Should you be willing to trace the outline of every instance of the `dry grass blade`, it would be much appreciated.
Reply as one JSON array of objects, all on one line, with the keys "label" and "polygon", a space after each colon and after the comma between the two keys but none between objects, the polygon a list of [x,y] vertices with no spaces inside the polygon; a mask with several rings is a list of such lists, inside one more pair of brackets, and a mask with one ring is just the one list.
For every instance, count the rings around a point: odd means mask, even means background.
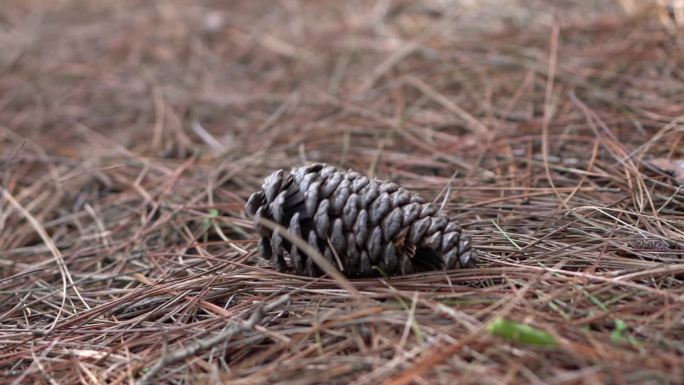
[{"label": "dry grass blade", "polygon": [[74,283],[70,273],[59,250],[38,220],[27,211],[10,193],[5,190],[0,188],[4,198],[25,218],[26,218],[50,251],[59,269],[62,281],[62,301],[58,312],[48,331],[53,329],[59,320],[62,312],[66,304],[67,294],[67,286],[70,285],[78,297],[86,308],[90,310],[90,307],[82,297]]},{"label": "dry grass blade", "polygon": [[[0,383],[119,384],[283,384],[287,385],[405,383],[579,384],[584,383],[654,384],[684,383],[684,193],[679,166],[684,159],[684,36],[680,33],[683,8],[675,1],[626,1],[401,0],[368,2],[310,1],[58,1],[3,0],[0,15]],[[306,243],[277,228],[326,272],[324,277],[312,278],[277,271],[256,252],[257,233],[243,211],[246,198],[275,170],[307,163],[322,162],[369,173],[415,191],[460,223],[482,255],[481,267],[380,278],[347,279]],[[491,333],[490,322],[503,319],[517,330],[541,330],[558,344],[552,348],[529,345],[507,333]]]}]

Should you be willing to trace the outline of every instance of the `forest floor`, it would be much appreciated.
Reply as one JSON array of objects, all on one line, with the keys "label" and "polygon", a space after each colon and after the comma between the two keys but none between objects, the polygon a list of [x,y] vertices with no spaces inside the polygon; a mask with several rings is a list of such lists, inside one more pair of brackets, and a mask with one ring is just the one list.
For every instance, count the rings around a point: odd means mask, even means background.
[{"label": "forest floor", "polygon": [[[589,5],[584,1],[306,1],[3,0],[0,16],[0,382],[8,384],[423,384],[674,384],[684,382],[684,31],[684,9],[624,0]],[[478,267],[386,278],[342,279],[302,277],[277,271],[256,254],[256,234],[242,207],[270,171],[322,161],[392,181],[445,204],[444,208],[472,237],[483,258]]]}]

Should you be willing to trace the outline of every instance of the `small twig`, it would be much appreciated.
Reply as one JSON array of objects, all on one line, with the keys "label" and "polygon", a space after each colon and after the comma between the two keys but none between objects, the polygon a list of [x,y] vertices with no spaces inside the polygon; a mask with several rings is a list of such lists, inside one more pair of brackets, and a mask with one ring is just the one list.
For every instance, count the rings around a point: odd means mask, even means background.
[{"label": "small twig", "polygon": [[236,323],[219,333],[196,341],[181,349],[164,356],[147,371],[137,382],[138,385],[142,385],[151,384],[154,377],[164,368],[193,356],[199,352],[207,350],[229,339],[235,334],[242,331],[253,329],[257,324],[263,320],[267,313],[288,302],[290,298],[289,295],[285,295],[272,302],[267,304],[258,306],[247,321]]}]

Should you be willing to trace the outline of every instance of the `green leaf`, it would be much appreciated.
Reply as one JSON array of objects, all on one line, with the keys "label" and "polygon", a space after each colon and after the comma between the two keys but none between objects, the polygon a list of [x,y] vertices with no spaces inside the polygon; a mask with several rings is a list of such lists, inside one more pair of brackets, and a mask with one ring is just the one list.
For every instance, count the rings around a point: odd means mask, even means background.
[{"label": "green leaf", "polygon": [[614,319],[615,325],[615,329],[611,332],[610,337],[612,342],[617,344],[622,342],[625,341],[623,334],[627,329],[627,326],[625,322],[619,319]]},{"label": "green leaf", "polygon": [[547,332],[527,325],[504,319],[498,318],[487,327],[488,331],[492,334],[505,339],[511,342],[527,345],[540,346],[557,346],[558,344],[554,337]]},{"label": "green leaf", "polygon": [[203,218],[203,232],[206,236],[206,232],[208,231],[212,224],[214,219],[219,217],[220,213],[218,209],[213,208],[209,210],[208,217]]}]

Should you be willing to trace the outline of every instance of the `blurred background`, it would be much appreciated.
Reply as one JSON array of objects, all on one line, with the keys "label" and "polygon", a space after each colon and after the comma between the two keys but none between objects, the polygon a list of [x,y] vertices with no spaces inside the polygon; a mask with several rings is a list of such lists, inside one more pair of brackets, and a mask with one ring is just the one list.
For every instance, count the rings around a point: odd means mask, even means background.
[{"label": "blurred background", "polygon": [[[671,115],[681,112],[672,100],[662,100],[659,93],[645,97],[653,88],[681,96],[682,44],[679,27],[684,23],[682,1],[609,0],[597,1],[436,0],[418,1],[317,1],[295,0],[269,1],[168,1],[4,0],[0,13],[0,142],[10,148],[21,138],[32,141],[51,153],[78,158],[91,157],[93,132],[104,134],[120,145],[151,156],[183,158],[199,152],[225,155],[234,151],[261,151],[274,145],[287,153],[338,162],[349,161],[372,136],[373,147],[389,145],[400,125],[402,135],[416,135],[439,150],[462,155],[484,135],[505,135],[512,130],[538,130],[545,103],[553,105],[553,114],[562,114],[568,93],[582,94],[585,103],[598,102],[631,113],[630,118],[639,120],[642,111]],[[553,27],[559,29],[555,56],[553,100],[545,99]],[[342,141],[346,150],[325,154],[313,149]],[[420,133],[426,125],[448,135],[445,140]]]}]

